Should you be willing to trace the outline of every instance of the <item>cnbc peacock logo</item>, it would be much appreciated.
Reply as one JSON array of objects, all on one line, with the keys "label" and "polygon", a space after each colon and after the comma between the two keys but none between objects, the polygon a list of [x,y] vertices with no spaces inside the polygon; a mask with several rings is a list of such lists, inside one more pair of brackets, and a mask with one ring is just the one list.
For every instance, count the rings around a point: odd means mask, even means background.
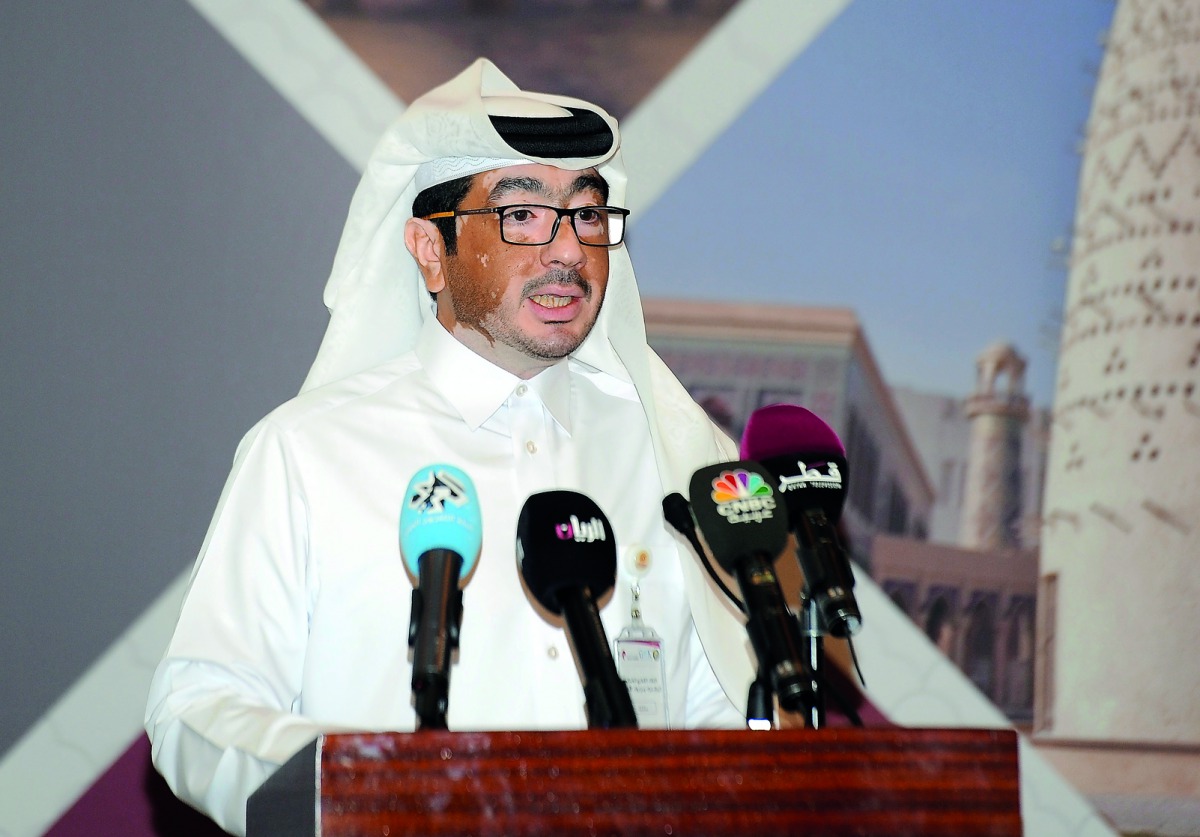
[{"label": "cnbc peacock logo", "polygon": [[717,512],[725,517],[729,523],[756,523],[773,517],[776,503],[771,486],[757,473],[740,469],[722,472],[713,480],[711,496],[716,505]]}]

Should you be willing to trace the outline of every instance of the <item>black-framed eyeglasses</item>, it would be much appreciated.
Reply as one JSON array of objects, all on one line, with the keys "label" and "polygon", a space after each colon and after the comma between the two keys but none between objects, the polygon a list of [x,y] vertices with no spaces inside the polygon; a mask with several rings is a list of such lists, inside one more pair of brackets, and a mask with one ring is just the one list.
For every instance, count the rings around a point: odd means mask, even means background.
[{"label": "black-framed eyeglasses", "polygon": [[423,216],[424,220],[493,213],[499,214],[502,241],[510,244],[535,246],[547,244],[555,238],[562,218],[568,217],[574,232],[580,243],[589,246],[616,246],[623,241],[626,217],[629,213],[628,209],[609,206],[586,206],[566,208],[532,204],[520,204],[486,208],[438,212]]}]

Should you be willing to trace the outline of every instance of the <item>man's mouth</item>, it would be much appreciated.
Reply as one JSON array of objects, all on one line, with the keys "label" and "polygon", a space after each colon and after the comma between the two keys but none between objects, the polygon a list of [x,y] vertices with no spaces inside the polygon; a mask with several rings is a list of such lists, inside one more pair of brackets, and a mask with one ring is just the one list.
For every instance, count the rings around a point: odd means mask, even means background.
[{"label": "man's mouth", "polygon": [[531,300],[540,305],[547,308],[560,308],[570,304],[575,297],[550,294],[538,294],[530,297]]}]

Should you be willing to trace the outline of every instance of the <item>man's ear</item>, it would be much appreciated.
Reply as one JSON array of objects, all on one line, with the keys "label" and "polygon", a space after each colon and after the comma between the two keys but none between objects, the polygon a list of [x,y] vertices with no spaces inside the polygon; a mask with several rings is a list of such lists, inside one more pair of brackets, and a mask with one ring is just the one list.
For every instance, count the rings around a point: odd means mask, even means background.
[{"label": "man's ear", "polygon": [[404,233],[405,245],[417,263],[429,293],[436,294],[445,288],[444,258],[444,244],[440,231],[432,221],[411,217],[406,223]]}]

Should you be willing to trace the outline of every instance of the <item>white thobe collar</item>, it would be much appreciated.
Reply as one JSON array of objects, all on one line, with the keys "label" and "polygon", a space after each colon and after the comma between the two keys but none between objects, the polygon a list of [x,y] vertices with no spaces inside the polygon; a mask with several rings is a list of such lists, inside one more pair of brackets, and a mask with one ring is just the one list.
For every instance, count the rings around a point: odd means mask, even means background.
[{"label": "white thobe collar", "polygon": [[565,359],[543,370],[528,380],[524,380],[482,357],[457,340],[434,318],[429,318],[422,325],[415,352],[434,385],[474,432],[496,413],[520,387],[525,386],[539,397],[552,417],[569,436],[571,430],[570,402],[571,388],[569,364]]}]

